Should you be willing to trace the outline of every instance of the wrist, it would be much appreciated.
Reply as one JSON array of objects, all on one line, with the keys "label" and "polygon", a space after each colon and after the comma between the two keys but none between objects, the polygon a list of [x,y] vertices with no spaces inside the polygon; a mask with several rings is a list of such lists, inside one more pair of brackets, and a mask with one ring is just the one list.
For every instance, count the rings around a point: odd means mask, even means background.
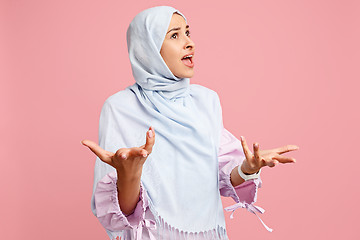
[{"label": "wrist", "polygon": [[246,182],[247,180],[256,179],[260,177],[260,175],[261,170],[260,168],[257,172],[251,173],[253,172],[243,172],[242,167],[242,165],[239,165],[238,168],[238,173],[242,179],[243,178]]},{"label": "wrist", "polygon": [[245,169],[243,168],[245,168],[243,163],[241,166],[241,169],[240,169],[245,175],[249,175],[257,173],[261,170],[260,169],[257,171],[249,171]]},{"label": "wrist", "polygon": [[128,183],[137,182],[141,179],[142,171],[142,169],[138,170],[140,171],[135,172],[131,172],[131,173],[124,171],[117,170],[117,177],[118,181],[120,181],[124,183]]}]

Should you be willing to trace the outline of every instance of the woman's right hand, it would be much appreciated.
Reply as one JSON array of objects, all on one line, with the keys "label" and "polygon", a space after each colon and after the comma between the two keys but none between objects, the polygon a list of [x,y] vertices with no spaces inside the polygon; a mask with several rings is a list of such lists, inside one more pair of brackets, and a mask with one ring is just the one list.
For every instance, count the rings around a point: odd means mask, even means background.
[{"label": "woman's right hand", "polygon": [[118,149],[115,153],[102,149],[99,145],[94,142],[90,140],[82,140],[81,143],[86,146],[104,162],[110,165],[116,169],[123,177],[130,178],[137,177],[141,176],[142,167],[146,160],[149,154],[151,154],[153,146],[155,142],[155,132],[153,128],[154,127],[150,127],[146,134],[146,143],[139,147],[126,148],[122,148]]}]

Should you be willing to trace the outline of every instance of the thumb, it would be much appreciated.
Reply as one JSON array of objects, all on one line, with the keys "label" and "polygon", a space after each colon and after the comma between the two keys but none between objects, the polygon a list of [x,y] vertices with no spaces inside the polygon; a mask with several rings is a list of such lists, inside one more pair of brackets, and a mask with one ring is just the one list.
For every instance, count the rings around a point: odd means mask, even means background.
[{"label": "thumb", "polygon": [[144,148],[148,153],[149,155],[152,151],[152,149],[155,142],[155,132],[152,126],[150,126],[149,129],[146,134],[146,142],[144,146]]}]

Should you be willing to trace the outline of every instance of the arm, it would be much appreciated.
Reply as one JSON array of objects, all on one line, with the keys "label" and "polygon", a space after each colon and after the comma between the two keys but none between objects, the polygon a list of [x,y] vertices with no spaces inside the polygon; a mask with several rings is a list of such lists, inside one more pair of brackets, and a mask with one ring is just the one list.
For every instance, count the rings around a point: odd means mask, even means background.
[{"label": "arm", "polygon": [[118,196],[119,196],[117,189],[117,173],[114,171],[108,174],[102,179],[98,182],[96,189],[94,193],[94,198],[95,206],[97,213],[97,217],[100,223],[108,230],[115,231],[119,231],[127,229],[133,229],[137,227],[141,221],[144,221],[144,217],[146,209],[148,205],[146,193],[144,187],[140,181],[139,200],[136,205],[133,213],[126,216],[120,208]]},{"label": "arm", "polygon": [[117,170],[117,187],[119,203],[123,212],[126,214],[131,214],[134,210],[139,199],[140,187],[140,181],[142,173],[142,168],[148,155],[152,152],[152,147],[154,144],[155,138],[152,126],[146,134],[146,143],[142,146],[138,148],[124,149],[119,149],[114,156],[111,163]]},{"label": "arm", "polygon": [[127,176],[118,171],[117,172],[117,185],[118,199],[120,208],[125,215],[129,215],[134,212],[136,206],[139,200],[140,194],[140,188],[141,170],[139,174],[132,177]]},{"label": "arm", "polygon": [[[245,182],[245,181],[239,174],[238,170],[238,166],[240,166],[241,165],[237,165],[231,172],[230,177],[232,186],[235,187]],[[244,166],[242,163],[241,167],[241,171],[245,174],[249,175],[255,173],[253,172],[246,172],[248,171],[244,170]]]},{"label": "arm", "polygon": [[240,141],[227,130],[228,129],[223,128],[221,133],[220,144],[218,155],[219,167],[219,189],[222,196],[228,197],[232,197],[236,203],[243,201],[249,202],[249,204],[256,201],[257,188],[261,186],[261,179],[251,180],[245,182],[240,176],[237,171],[237,167],[243,163],[245,159],[245,156]]},{"label": "arm", "polygon": [[[142,147],[124,148],[118,149],[118,146],[127,146],[125,139],[123,130],[119,124],[118,120],[115,116],[113,107],[111,103],[106,101],[103,106],[100,116],[99,131],[99,145],[92,141],[88,140],[84,140],[81,142],[97,155],[95,166],[93,192],[91,203],[92,211],[106,229],[121,230],[126,227],[131,226],[125,217],[130,217],[137,209],[139,205],[141,197],[141,186],[140,179],[143,165],[147,157],[150,153],[155,140],[155,136],[147,134],[146,143]],[[144,218],[145,207],[140,217],[135,220],[139,222],[142,215]]]},{"label": "arm", "polygon": [[245,182],[246,181],[242,178],[241,177],[238,172],[238,166],[234,167],[230,174],[230,178],[232,186],[235,187]]},{"label": "arm", "polygon": [[[227,130],[223,127],[222,132],[218,156],[219,162],[219,188],[221,196],[230,197],[237,203],[224,209],[227,211],[234,211],[239,208],[245,208],[256,215],[256,212],[261,213],[265,212],[262,208],[253,205],[257,199],[257,192],[260,187],[262,182],[260,178],[244,181],[237,172],[237,167],[243,163],[245,159],[245,156],[242,147],[241,142]],[[271,232],[273,230],[265,225],[260,218],[259,218],[266,229]],[[229,217],[233,219],[233,214]]]}]

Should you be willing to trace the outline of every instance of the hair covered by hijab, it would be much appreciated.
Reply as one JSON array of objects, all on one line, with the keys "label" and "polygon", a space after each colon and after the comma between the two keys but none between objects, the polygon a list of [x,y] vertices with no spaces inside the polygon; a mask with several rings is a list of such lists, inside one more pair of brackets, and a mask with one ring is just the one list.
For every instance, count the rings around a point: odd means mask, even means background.
[{"label": "hair covered by hijab", "polygon": [[145,90],[172,91],[188,87],[190,79],[186,78],[179,78],[175,76],[167,66],[160,53],[161,47],[166,35],[167,30],[173,14],[178,13],[187,21],[184,15],[178,10],[169,6],[157,6],[144,10],[136,15],[131,22],[126,32],[128,51],[132,69],[132,72],[136,82]]}]

